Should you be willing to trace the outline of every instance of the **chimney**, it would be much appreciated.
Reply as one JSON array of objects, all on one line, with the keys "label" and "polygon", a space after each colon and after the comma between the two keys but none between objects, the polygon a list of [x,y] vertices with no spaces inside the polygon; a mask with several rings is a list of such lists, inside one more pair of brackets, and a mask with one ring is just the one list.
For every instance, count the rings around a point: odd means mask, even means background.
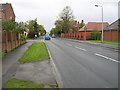
[{"label": "chimney", "polygon": [[82,20],[81,23],[84,23],[84,20]]}]

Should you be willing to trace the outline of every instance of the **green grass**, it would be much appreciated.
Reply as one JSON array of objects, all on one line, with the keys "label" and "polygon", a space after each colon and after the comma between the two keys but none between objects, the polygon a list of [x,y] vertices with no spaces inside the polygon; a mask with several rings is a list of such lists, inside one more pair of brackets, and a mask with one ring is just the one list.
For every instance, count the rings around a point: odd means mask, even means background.
[{"label": "green grass", "polygon": [[88,41],[100,43],[110,44],[115,45],[120,45],[120,42],[116,42],[108,41],[103,41],[103,42],[99,40],[88,40]]},{"label": "green grass", "polygon": [[52,87],[50,88],[58,88],[56,84],[53,84],[48,86]]},{"label": "green grass", "polygon": [[38,84],[31,82],[33,81],[20,80],[14,79],[9,80],[5,85],[4,88],[43,88],[45,86],[42,84]]},{"label": "green grass", "polygon": [[19,61],[21,64],[29,62],[41,61],[44,60],[49,59],[49,56],[45,43],[41,42],[36,42],[38,43],[33,43],[24,54]]},{"label": "green grass", "polygon": [[37,39],[43,39],[43,37],[37,37]]}]

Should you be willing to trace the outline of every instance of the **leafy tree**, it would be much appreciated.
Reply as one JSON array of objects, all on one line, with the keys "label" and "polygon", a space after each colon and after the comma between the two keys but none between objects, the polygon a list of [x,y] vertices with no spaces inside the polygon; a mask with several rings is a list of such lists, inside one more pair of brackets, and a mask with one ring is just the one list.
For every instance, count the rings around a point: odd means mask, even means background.
[{"label": "leafy tree", "polygon": [[28,37],[30,38],[34,38],[34,37],[36,33],[38,37],[39,35],[39,31],[38,26],[37,19],[33,20],[31,20],[27,22],[28,24],[27,23],[27,27],[29,30]]},{"label": "leafy tree", "polygon": [[41,30],[41,36],[44,36],[46,34],[46,30],[42,29],[44,30]]},{"label": "leafy tree", "polygon": [[56,20],[55,22],[56,34],[57,35],[62,33],[62,31],[63,21],[61,20]]},{"label": "leafy tree", "polygon": [[25,23],[21,22],[19,22],[19,24],[18,22],[15,30],[16,32],[20,32],[22,35],[24,33],[25,27]]},{"label": "leafy tree", "polygon": [[73,15],[71,8],[68,6],[66,6],[63,10],[60,15],[60,19],[63,21],[62,30],[64,33],[68,33],[70,26],[70,20],[74,18]]},{"label": "leafy tree", "polygon": [[73,33],[78,31],[78,26],[76,24],[75,20],[73,19],[71,20],[70,21],[70,28],[71,28]]},{"label": "leafy tree", "polygon": [[2,26],[3,30],[10,32],[14,32],[17,25],[17,24],[14,19],[10,19],[9,21],[6,21],[2,23]]},{"label": "leafy tree", "polygon": [[41,36],[44,36],[46,33],[46,31],[43,25],[38,25],[38,31],[39,31]]},{"label": "leafy tree", "polygon": [[81,28],[86,24],[82,21],[84,20],[82,20],[79,27]]},{"label": "leafy tree", "polygon": [[50,32],[50,36],[51,35],[53,34],[57,36],[58,34],[58,32],[56,28],[52,28]]}]

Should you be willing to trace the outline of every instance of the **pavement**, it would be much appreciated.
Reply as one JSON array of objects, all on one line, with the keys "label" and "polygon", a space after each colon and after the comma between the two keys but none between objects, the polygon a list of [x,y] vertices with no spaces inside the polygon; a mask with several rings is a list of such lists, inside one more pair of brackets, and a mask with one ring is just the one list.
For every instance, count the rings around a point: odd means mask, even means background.
[{"label": "pavement", "polygon": [[[32,63],[20,64],[18,61],[22,56],[31,44],[35,42],[40,42],[45,40],[36,39],[32,39],[34,40],[27,40],[27,43],[21,46],[13,51],[9,53],[4,57],[2,59],[2,83],[4,85],[1,86],[4,86],[5,83],[9,80],[13,78],[19,79],[22,80],[28,80],[32,81],[36,83],[42,83],[47,85],[50,84],[56,84],[56,79],[55,81],[54,74],[53,74],[51,69],[52,67],[50,61],[51,60],[44,60],[46,61]],[[49,86],[45,86],[46,89]]]},{"label": "pavement", "polygon": [[56,84],[56,81],[52,72],[51,71],[51,67],[52,67],[50,63],[50,60],[45,60],[43,61],[31,63],[27,63],[19,65],[19,67],[17,69],[15,76],[12,78],[15,78],[19,80],[28,80],[33,82],[36,83],[44,84],[45,85]]},{"label": "pavement", "polygon": [[61,85],[62,88],[118,88],[118,65],[120,62],[118,58],[118,52],[112,49],[104,47],[102,47],[98,45],[89,44],[77,42],[73,42],[73,40],[64,39],[58,38],[52,38],[51,40],[47,41],[45,41],[50,52],[53,60],[55,64],[56,68],[59,73],[59,78]]}]

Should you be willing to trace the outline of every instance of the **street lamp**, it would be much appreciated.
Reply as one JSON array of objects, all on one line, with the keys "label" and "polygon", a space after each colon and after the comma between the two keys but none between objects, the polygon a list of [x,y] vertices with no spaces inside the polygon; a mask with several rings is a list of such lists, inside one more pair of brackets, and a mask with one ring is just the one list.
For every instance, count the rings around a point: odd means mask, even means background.
[{"label": "street lamp", "polygon": [[103,37],[104,39],[103,32],[103,7],[99,5],[94,5],[97,7],[101,7],[102,11],[102,43],[103,41]]}]

